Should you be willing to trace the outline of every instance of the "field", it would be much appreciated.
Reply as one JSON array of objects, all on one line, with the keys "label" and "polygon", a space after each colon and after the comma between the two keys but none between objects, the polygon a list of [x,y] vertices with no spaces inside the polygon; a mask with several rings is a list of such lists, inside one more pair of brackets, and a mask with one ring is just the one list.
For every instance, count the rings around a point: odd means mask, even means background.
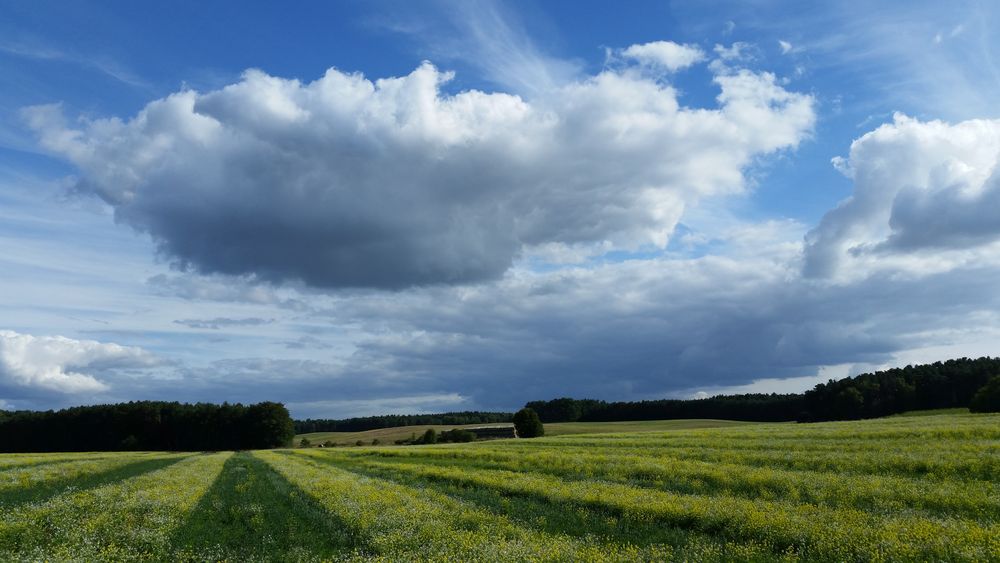
[{"label": "field", "polygon": [[842,423],[750,425],[703,429],[574,435],[456,445],[176,454],[150,453],[0,454],[0,560],[372,560],[597,560],[806,560],[829,561],[927,560],[1000,561],[1000,415],[947,414]]},{"label": "field", "polygon": [[[587,422],[553,423],[545,425],[546,435],[550,437],[570,434],[662,431],[735,426],[749,424],[745,422],[707,419],[687,420],[639,421],[617,422]],[[419,425],[387,428],[356,432],[316,432],[297,435],[294,440],[295,445],[303,438],[308,439],[312,444],[317,445],[329,441],[339,446],[354,446],[358,440],[369,446],[377,438],[381,444],[392,444],[397,440],[420,436],[428,429],[432,428],[438,432],[459,428],[502,426],[511,426],[503,423],[497,424],[443,425]]]}]

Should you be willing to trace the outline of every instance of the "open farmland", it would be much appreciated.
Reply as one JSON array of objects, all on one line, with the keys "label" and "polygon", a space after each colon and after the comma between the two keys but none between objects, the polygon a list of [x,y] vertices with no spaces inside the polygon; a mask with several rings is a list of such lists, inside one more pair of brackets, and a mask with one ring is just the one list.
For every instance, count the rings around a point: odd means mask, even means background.
[{"label": "open farmland", "polygon": [[[545,432],[547,436],[558,436],[572,434],[613,433],[624,432],[647,432],[735,426],[749,424],[745,422],[725,420],[703,419],[681,419],[675,420],[631,421],[619,422],[570,422],[545,424]],[[422,435],[428,429],[434,429],[437,433],[457,428],[502,427],[510,426],[510,423],[488,423],[483,424],[449,425],[418,425],[384,428],[354,432],[315,432],[296,435],[294,439],[296,445],[303,437],[315,445],[322,444],[329,441],[338,446],[354,446],[359,439],[363,444],[369,445],[377,438],[381,444],[391,444],[396,440],[402,440]]]},{"label": "open farmland", "polygon": [[456,445],[373,448],[276,450],[230,453],[13,454],[0,456],[0,560],[264,560],[369,560],[757,560],[1000,560],[1000,415],[952,414],[806,425],[751,425],[682,431],[577,435]]}]

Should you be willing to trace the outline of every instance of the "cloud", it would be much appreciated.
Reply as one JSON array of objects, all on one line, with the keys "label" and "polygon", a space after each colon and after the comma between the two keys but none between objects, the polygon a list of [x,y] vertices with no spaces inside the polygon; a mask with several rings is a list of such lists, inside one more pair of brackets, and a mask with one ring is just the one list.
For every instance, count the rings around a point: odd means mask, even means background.
[{"label": "cloud", "polygon": [[793,47],[791,43],[787,41],[783,40],[778,40],[779,46],[782,54],[787,54],[793,51]]},{"label": "cloud", "polygon": [[729,47],[719,44],[714,45],[713,51],[721,61],[729,62],[738,61],[743,61],[754,58],[751,52],[756,49],[752,44],[745,42],[733,42]]},{"label": "cloud", "polygon": [[109,384],[97,377],[102,373],[122,369],[151,367],[162,363],[156,357],[139,348],[87,340],[75,340],[59,336],[35,336],[0,329],[0,389],[13,387],[56,392],[64,394],[104,392],[110,390]]},{"label": "cloud", "polygon": [[238,83],[210,92],[183,91],[150,103],[134,118],[66,121],[58,107],[40,105],[24,112],[44,147],[74,163],[80,170],[79,190],[97,194],[114,207],[116,219],[152,236],[160,252],[181,267],[201,273],[251,277],[257,282],[301,282],[319,288],[366,287],[396,289],[419,285],[472,283],[499,279],[525,249],[552,243],[570,245],[610,242],[621,249],[650,244],[664,248],[684,209],[702,198],[743,192],[745,168],[764,155],[797,146],[814,124],[813,98],[783,89],[772,74],[721,68],[713,78],[720,91],[716,108],[686,108],[669,85],[623,68],[570,82],[530,101],[514,95],[471,91],[445,95],[440,87],[452,77],[426,62],[407,76],[372,81],[332,69],[315,82],[303,83],[251,70]]},{"label": "cloud", "polygon": [[293,340],[284,342],[285,348],[298,350],[313,349],[328,349],[333,348],[333,345],[323,340],[310,335],[305,335]]},{"label": "cloud", "polygon": [[410,414],[435,413],[468,409],[467,399],[456,393],[437,395],[420,395],[383,399],[361,400],[336,400],[304,401],[290,403],[286,406],[302,418],[313,416],[326,417],[331,413],[337,413],[336,416],[346,418],[358,416],[369,416],[374,413],[383,414]]},{"label": "cloud", "polygon": [[224,327],[260,326],[273,323],[275,319],[251,318],[230,318],[218,317],[211,319],[189,319],[175,320],[174,323],[197,329],[210,329],[217,330]]},{"label": "cloud", "polygon": [[633,45],[621,51],[623,56],[637,61],[645,65],[662,68],[669,72],[674,72],[691,66],[705,59],[705,54],[699,47],[692,45],[683,45],[669,41],[656,41],[648,43]]},{"label": "cloud", "polygon": [[[688,395],[695,390],[734,387],[759,379],[809,378],[827,366],[847,364],[884,365],[903,351],[970,340],[969,327],[994,327],[998,320],[1000,269],[969,266],[902,280],[889,273],[877,273],[843,284],[831,284],[799,277],[800,244],[787,246],[782,233],[777,241],[758,235],[749,245],[773,246],[768,252],[681,259],[666,257],[539,273],[519,272],[487,286],[429,288],[394,294],[360,295],[345,301],[331,315],[359,324],[356,349],[330,372],[340,374],[330,392],[368,398],[406,396],[416,389],[429,394],[457,393],[478,408],[511,408],[529,400],[569,395],[630,400]],[[914,362],[940,359],[936,354],[916,356]]]},{"label": "cloud", "polygon": [[68,52],[35,43],[30,44],[7,42],[0,42],[0,53],[26,58],[45,61],[65,62],[96,71],[110,78],[132,87],[147,90],[151,90],[150,84],[146,81],[118,63],[106,57],[93,54],[88,55]]},{"label": "cloud", "polygon": [[994,262],[996,253],[989,250],[990,245],[1000,241],[1000,217],[994,211],[1000,207],[1000,120],[970,120],[954,124],[938,121],[921,121],[896,113],[893,123],[884,125],[854,141],[848,158],[834,159],[834,165],[854,181],[854,194],[824,216],[817,227],[807,235],[805,274],[814,277],[834,276],[839,272],[889,267],[907,270],[918,270],[963,259],[963,255],[978,260],[984,257],[968,253],[981,248]]},{"label": "cloud", "polygon": [[301,311],[310,308],[303,300],[289,296],[295,291],[270,286],[251,277],[219,276],[202,276],[190,274],[174,275],[158,274],[147,279],[146,284],[154,293],[164,296],[174,296],[189,300],[248,303],[263,305],[274,305],[282,308]]}]

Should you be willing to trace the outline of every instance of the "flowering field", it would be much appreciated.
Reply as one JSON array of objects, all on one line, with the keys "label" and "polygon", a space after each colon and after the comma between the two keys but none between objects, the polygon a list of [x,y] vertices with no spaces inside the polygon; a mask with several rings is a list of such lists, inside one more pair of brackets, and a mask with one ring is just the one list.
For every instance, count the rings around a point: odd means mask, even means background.
[{"label": "flowering field", "polygon": [[932,560],[1000,561],[1000,415],[950,414],[843,423],[756,425],[700,430],[575,436],[455,445],[372,448],[301,449],[227,453],[164,454],[158,453],[0,454],[0,560],[413,560],[819,560],[823,561]]}]

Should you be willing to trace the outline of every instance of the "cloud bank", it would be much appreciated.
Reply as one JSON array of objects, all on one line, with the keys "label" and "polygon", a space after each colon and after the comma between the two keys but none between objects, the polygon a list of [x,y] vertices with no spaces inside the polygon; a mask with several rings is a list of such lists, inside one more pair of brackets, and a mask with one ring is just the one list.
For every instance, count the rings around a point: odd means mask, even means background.
[{"label": "cloud bank", "polygon": [[6,388],[9,393],[12,387],[36,391],[55,392],[60,394],[97,393],[110,390],[110,386],[98,376],[103,373],[121,369],[153,367],[161,362],[153,355],[139,348],[122,346],[112,343],[102,343],[90,340],[76,340],[58,336],[36,336],[0,329],[0,390]]},{"label": "cloud bank", "polygon": [[[206,274],[249,275],[268,282],[300,281],[319,288],[363,287],[396,289],[419,285],[472,283],[499,279],[527,248],[609,242],[617,247],[665,246],[685,208],[705,197],[741,193],[745,188],[744,170],[761,156],[796,146],[810,131],[815,118],[812,97],[785,90],[771,74],[738,69],[716,70],[717,108],[684,108],[663,75],[615,69],[560,85],[529,100],[505,93],[445,92],[450,76],[426,62],[407,76],[374,80],[333,69],[309,84],[248,70],[240,82],[212,92],[183,91],[146,105],[134,118],[66,121],[57,106],[32,107],[24,112],[45,148],[72,161],[80,170],[79,190],[97,194],[115,208],[116,219],[152,236],[161,253],[182,267]],[[624,52],[645,61],[656,59],[668,71],[693,63],[703,55],[695,48],[662,42],[632,46]]]},{"label": "cloud bank", "polygon": [[[116,357],[104,343],[58,339],[33,354],[4,343],[2,385],[61,397],[67,391],[125,398],[158,397],[186,400],[284,400],[297,416],[336,416],[329,408],[370,415],[372,409],[512,408],[528,400],[568,395],[620,399],[655,398],[739,385],[761,378],[806,377],[836,365],[877,366],[922,349],[972,342],[1000,326],[1000,221],[1000,124],[995,120],[923,121],[902,115],[857,139],[835,164],[853,183],[854,193],[812,226],[778,218],[756,223],[737,220],[725,197],[749,192],[748,172],[762,157],[794,148],[809,136],[816,118],[813,97],[791,91],[774,75],[744,68],[762,53],[751,43],[716,46],[713,56],[694,46],[657,41],[614,51],[614,68],[513,93],[450,90],[451,75],[426,62],[406,76],[374,80],[333,69],[308,84],[249,70],[238,83],[210,92],[183,91],[150,103],[134,117],[68,121],[57,107],[41,106],[25,112],[45,147],[79,167],[78,190],[99,195],[114,208],[117,220],[151,236],[162,254],[189,272],[148,277],[147,288],[159,298],[198,301],[197,312],[168,314],[161,329],[188,336],[183,346],[199,346],[207,329],[226,329],[226,340],[213,341],[211,359],[177,366],[167,378],[129,379],[101,369],[112,359],[141,369],[143,352]],[[671,82],[678,70],[707,62],[718,96],[711,107],[686,107]],[[102,351],[105,363],[69,352],[89,346]],[[700,231],[692,214],[720,210]],[[38,338],[11,333],[17,343]]]}]

